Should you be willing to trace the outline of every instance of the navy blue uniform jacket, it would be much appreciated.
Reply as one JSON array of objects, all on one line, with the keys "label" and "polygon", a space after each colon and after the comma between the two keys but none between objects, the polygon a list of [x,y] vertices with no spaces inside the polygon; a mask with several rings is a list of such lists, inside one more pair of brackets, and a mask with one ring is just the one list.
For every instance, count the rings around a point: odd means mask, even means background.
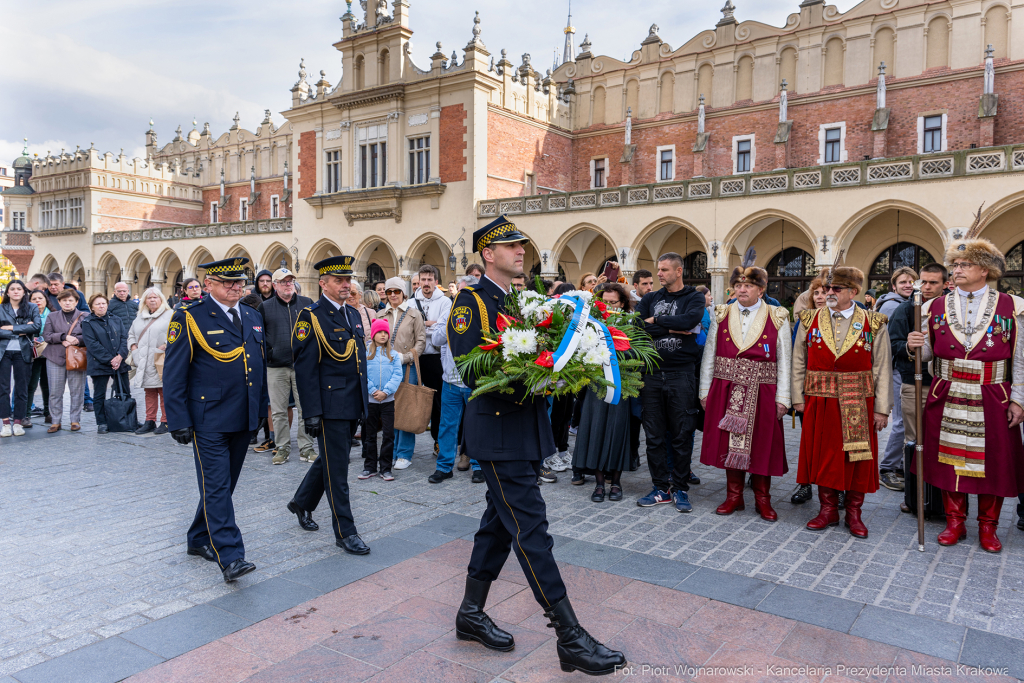
[{"label": "navy blue uniform jacket", "polygon": [[[260,417],[266,415],[269,402],[267,388],[263,323],[261,313],[241,303],[237,304],[242,324],[242,335],[238,332],[231,319],[209,295],[200,301],[176,310],[169,326],[163,380],[163,387],[169,430],[188,428],[201,432],[239,432],[256,430]],[[235,352],[240,346],[243,350],[240,356],[228,361],[216,358],[213,354]],[[193,320],[197,331],[190,326],[189,319]]]},{"label": "navy blue uniform jacket", "polygon": [[[491,392],[470,400],[466,408],[463,427],[467,453],[471,458],[487,461],[541,460],[556,452],[547,406],[546,397],[524,396],[526,388],[518,384],[512,394]],[[484,335],[495,341],[497,314],[504,311],[505,294],[499,287],[485,277],[475,286],[463,288],[458,294],[449,317],[447,334],[449,346],[454,358],[467,354],[475,347],[483,343]],[[477,379],[470,375],[462,377],[467,386],[475,389]]]},{"label": "navy blue uniform jacket", "polygon": [[368,402],[368,391],[365,377],[366,365],[365,337],[360,314],[346,303],[340,310],[326,297],[322,296],[318,301],[300,312],[292,332],[293,365],[303,416],[337,420],[357,420],[366,417]]}]

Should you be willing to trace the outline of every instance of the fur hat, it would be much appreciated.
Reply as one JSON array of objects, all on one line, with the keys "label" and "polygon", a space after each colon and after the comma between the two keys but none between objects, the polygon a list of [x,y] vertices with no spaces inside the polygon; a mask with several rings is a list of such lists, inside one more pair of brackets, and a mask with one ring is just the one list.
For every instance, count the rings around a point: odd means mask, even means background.
[{"label": "fur hat", "polygon": [[863,291],[865,277],[864,273],[860,269],[850,266],[839,266],[834,269],[831,279],[831,285],[840,286],[851,288],[855,288],[858,292]]},{"label": "fur hat", "polygon": [[1005,256],[999,251],[991,241],[983,238],[967,238],[952,242],[947,249],[944,256],[944,264],[951,272],[953,263],[957,261],[965,261],[979,266],[988,270],[988,280],[998,280],[1006,270]]},{"label": "fur hat", "polygon": [[762,268],[754,266],[746,267],[738,266],[734,268],[730,277],[730,287],[735,287],[736,284],[743,283],[752,284],[762,288],[766,288],[768,283],[768,275],[766,270]]}]

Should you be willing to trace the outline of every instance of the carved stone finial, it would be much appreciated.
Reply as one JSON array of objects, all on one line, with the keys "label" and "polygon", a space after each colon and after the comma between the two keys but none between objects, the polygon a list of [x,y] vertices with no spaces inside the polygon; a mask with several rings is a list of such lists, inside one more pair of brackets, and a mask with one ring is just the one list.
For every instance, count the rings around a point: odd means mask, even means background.
[{"label": "carved stone finial", "polygon": [[467,46],[467,49],[474,48],[485,48],[484,44],[480,37],[482,33],[480,16],[477,10],[474,17],[474,25],[472,31],[473,37]]},{"label": "carved stone finial", "polygon": [[589,34],[585,34],[584,41],[580,45],[581,54],[589,53],[591,52],[592,44],[589,40]]},{"label": "carved stone finial", "polygon": [[659,28],[657,24],[652,24],[649,30],[649,37],[658,37]]},{"label": "carved stone finial", "polygon": [[994,55],[994,48],[992,44],[988,44],[985,53],[986,59],[992,59]]},{"label": "carved stone finial", "polygon": [[503,61],[507,59],[507,50],[505,49],[501,49],[500,54],[501,54],[501,58]]},{"label": "carved stone finial", "polygon": [[726,0],[724,7],[720,11],[722,12],[724,20],[730,20],[734,19],[734,13],[736,8],[732,1],[733,0]]},{"label": "carved stone finial", "polygon": [[698,118],[698,134],[704,134],[705,132],[706,117],[705,108],[705,97],[702,92],[699,97]]},{"label": "carved stone finial", "polygon": [[239,125],[240,117],[238,112],[237,111],[235,115],[233,118],[233,124],[230,130],[237,130],[239,129]]},{"label": "carved stone finial", "polygon": [[180,124],[179,125],[176,129],[176,134],[175,141],[177,141],[181,140],[182,136],[182,128]]},{"label": "carved stone finial", "polygon": [[453,67],[457,65],[458,57],[457,59],[457,54],[455,50],[453,50],[451,58],[450,67]]},{"label": "carved stone finial", "polygon": [[202,132],[202,135],[206,136],[211,135],[210,125],[209,121],[204,123],[204,128]]},{"label": "carved stone finial", "polygon": [[439,40],[436,44],[437,52],[442,52],[442,44]]},{"label": "carved stone finial", "polygon": [[879,73],[876,94],[876,109],[886,109],[886,81],[885,72],[886,66],[884,62],[881,62],[879,68]]},{"label": "carved stone finial", "polygon": [[781,83],[781,89],[782,91],[786,91],[788,87],[788,83],[786,79],[783,79]]},{"label": "carved stone finial", "polygon": [[269,109],[265,109],[265,118],[262,123],[263,125],[270,124],[271,122],[271,110]]}]

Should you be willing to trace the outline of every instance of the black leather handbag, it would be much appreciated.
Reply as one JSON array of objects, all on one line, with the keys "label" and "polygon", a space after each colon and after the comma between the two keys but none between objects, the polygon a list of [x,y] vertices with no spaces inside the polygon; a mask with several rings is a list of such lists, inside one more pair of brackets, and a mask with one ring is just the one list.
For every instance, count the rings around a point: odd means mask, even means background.
[{"label": "black leather handbag", "polygon": [[[133,432],[139,428],[137,417],[137,407],[135,399],[131,396],[128,388],[127,373],[116,372],[112,383],[113,395],[105,400],[105,410],[107,418],[107,426],[108,432]],[[122,389],[122,382],[125,386]]]}]

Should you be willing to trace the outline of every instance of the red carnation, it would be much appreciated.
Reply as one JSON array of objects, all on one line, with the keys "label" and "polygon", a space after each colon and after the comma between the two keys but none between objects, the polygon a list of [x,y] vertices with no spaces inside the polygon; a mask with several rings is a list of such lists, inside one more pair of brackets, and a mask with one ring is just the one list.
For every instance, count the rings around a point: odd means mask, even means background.
[{"label": "red carnation", "polygon": [[539,323],[535,327],[548,328],[552,325],[553,321],[553,314],[549,314],[545,320]]},{"label": "red carnation", "polygon": [[628,336],[616,328],[609,326],[608,329],[612,337],[614,347],[616,351],[625,351],[630,349],[631,347]]},{"label": "red carnation", "polygon": [[553,368],[554,363],[552,351],[544,350],[538,357],[535,361],[535,364],[545,368]]}]

